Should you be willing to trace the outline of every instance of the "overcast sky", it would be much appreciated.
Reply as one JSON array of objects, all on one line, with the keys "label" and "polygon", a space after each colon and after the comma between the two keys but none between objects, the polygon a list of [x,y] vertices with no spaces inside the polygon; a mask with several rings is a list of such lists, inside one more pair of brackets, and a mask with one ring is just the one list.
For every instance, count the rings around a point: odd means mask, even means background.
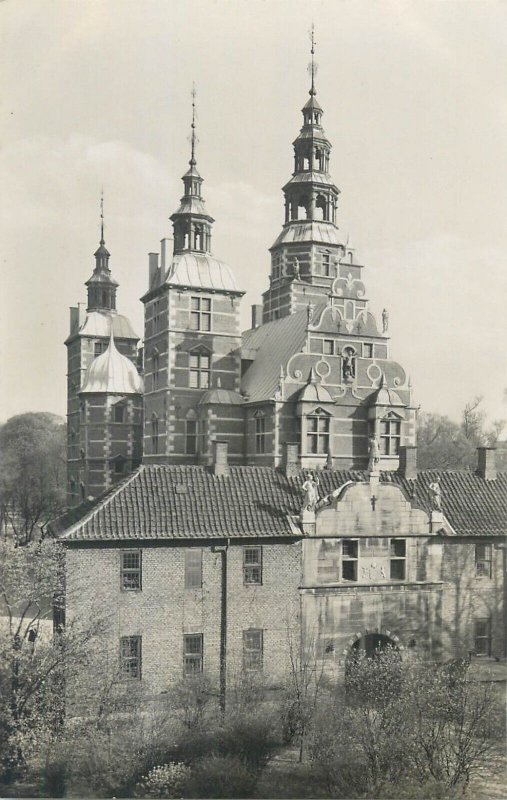
[{"label": "overcast sky", "polygon": [[417,405],[458,419],[464,403],[481,393],[490,418],[507,417],[503,396],[507,381],[507,4],[491,2],[380,2],[309,0],[6,0],[0,3],[0,241],[2,285],[0,420],[25,411],[65,412],[68,307],[86,299],[84,283],[91,274],[99,235],[99,198],[102,185],[105,193],[106,235],[113,274],[120,283],[117,306],[143,335],[141,295],[147,290],[147,253],[172,232],[168,217],[177,207],[189,155],[190,90],[194,80],[198,91],[198,163],[209,212],[215,217],[213,251],[231,266],[245,295],[242,326],[249,327],[250,306],[268,285],[269,249],[283,223],[282,187],[292,171],[292,143],[302,123],[300,109],[308,97],[309,28],[313,17],[316,29],[319,100],[324,109],[323,127],[332,143],[331,174],[341,190],[338,223],[356,248],[374,314],[386,306],[390,313],[391,355],[411,373]]}]

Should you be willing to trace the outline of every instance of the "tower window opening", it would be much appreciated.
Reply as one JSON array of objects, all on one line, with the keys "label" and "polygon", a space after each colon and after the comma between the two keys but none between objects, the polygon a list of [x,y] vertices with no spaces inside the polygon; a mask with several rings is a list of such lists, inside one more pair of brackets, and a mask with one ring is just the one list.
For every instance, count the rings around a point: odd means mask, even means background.
[{"label": "tower window opening", "polygon": [[184,235],[184,239],[183,248],[185,249],[189,249],[190,236],[189,233],[185,233]]},{"label": "tower window opening", "polygon": [[330,253],[324,253],[322,259],[322,272],[323,276],[327,277],[331,277],[331,268]]},{"label": "tower window opening", "polygon": [[191,300],[190,326],[191,330],[211,331],[211,299],[199,297],[192,297]]},{"label": "tower window opening", "polygon": [[159,434],[159,421],[155,414],[151,421],[151,435],[152,453],[157,455],[158,451],[158,446],[159,440],[158,438]]},{"label": "tower window opening", "polygon": [[152,355],[152,386],[153,390],[157,389],[159,385],[160,369],[160,362],[159,353],[155,350]]},{"label": "tower window opening", "polygon": [[189,356],[189,384],[190,388],[196,388],[207,389],[210,385],[211,357],[209,353],[191,353]]},{"label": "tower window opening", "polygon": [[258,416],[255,421],[255,430],[256,452],[258,454],[265,454],[266,438],[266,433],[265,418],[262,416]]},{"label": "tower window opening", "polygon": [[296,216],[297,220],[304,220],[308,219],[308,207],[304,199],[302,198],[298,200],[296,211]]},{"label": "tower window opening", "polygon": [[114,423],[123,423],[125,420],[125,405],[117,404],[114,408]]},{"label": "tower window opening", "polygon": [[310,160],[308,156],[304,156],[303,159],[303,170],[305,171],[309,171],[310,169]]},{"label": "tower window opening", "polygon": [[200,227],[196,227],[194,235],[194,248],[197,250],[202,250],[203,248],[203,232],[201,227],[199,226]]},{"label": "tower window opening", "polygon": [[316,219],[321,219],[327,222],[328,218],[328,205],[326,197],[323,195],[318,195],[316,202]]},{"label": "tower window opening", "polygon": [[342,580],[347,581],[358,581],[358,540],[348,539],[344,539],[342,542]]},{"label": "tower window opening", "polygon": [[187,454],[195,455],[197,451],[197,420],[186,420],[185,427],[185,449]]}]

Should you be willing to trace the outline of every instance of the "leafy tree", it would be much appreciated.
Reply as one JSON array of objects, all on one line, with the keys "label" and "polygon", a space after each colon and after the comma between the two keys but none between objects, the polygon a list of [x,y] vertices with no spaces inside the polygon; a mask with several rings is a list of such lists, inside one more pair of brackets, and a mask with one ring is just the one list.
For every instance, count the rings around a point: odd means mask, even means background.
[{"label": "leafy tree", "polygon": [[495,445],[505,425],[504,420],[497,420],[488,425],[485,412],[480,407],[483,398],[478,396],[463,408],[461,423],[457,423],[445,416],[427,413],[423,413],[419,416],[417,437],[418,451],[418,465],[420,469],[437,469],[446,470],[475,469],[477,464],[477,447],[483,445]]},{"label": "leafy tree", "polygon": [[65,445],[66,428],[62,418],[48,413],[27,413],[10,418],[0,429],[0,529],[12,531],[15,540],[18,545],[25,545],[34,539],[44,524],[62,512],[65,501],[66,466]]}]

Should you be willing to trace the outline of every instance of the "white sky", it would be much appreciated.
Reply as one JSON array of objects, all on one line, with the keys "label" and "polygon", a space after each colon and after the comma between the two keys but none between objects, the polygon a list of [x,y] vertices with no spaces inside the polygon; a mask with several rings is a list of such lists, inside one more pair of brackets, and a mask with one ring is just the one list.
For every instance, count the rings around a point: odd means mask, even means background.
[{"label": "white sky", "polygon": [[99,235],[98,207],[101,185],[105,190],[106,238],[113,274],[120,283],[118,306],[142,335],[142,305],[137,301],[147,288],[147,256],[172,229],[167,217],[176,209],[189,156],[190,88],[195,80],[198,93],[198,158],[208,210],[215,218],[213,251],[234,269],[238,284],[248,292],[243,301],[243,327],[249,327],[250,306],[267,286],[270,247],[279,232],[283,217],[282,187],[292,171],[292,143],[301,125],[300,109],[308,97],[308,31],[313,17],[316,27],[319,99],[324,109],[324,128],[333,145],[330,171],[341,190],[338,225],[350,235],[364,274],[373,312],[390,309],[391,355],[409,371],[422,409],[458,417],[465,402],[482,393],[490,418],[507,417],[503,395],[507,382],[507,140],[507,4],[491,2],[423,2],[307,0],[6,0],[0,3],[0,243],[2,283],[0,420],[28,410],[65,413],[68,307],[86,299],[84,283],[91,274]]}]

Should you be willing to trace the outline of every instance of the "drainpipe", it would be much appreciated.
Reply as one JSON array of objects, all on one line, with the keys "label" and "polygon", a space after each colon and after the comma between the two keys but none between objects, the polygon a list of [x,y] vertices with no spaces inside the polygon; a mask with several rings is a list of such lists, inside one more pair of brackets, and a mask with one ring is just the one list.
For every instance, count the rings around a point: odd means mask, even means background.
[{"label": "drainpipe", "polygon": [[227,544],[213,547],[213,552],[220,552],[221,560],[221,598],[220,621],[220,658],[219,681],[219,697],[220,709],[224,714],[226,705],[227,671],[227,554],[230,541],[231,540],[227,539]]}]

